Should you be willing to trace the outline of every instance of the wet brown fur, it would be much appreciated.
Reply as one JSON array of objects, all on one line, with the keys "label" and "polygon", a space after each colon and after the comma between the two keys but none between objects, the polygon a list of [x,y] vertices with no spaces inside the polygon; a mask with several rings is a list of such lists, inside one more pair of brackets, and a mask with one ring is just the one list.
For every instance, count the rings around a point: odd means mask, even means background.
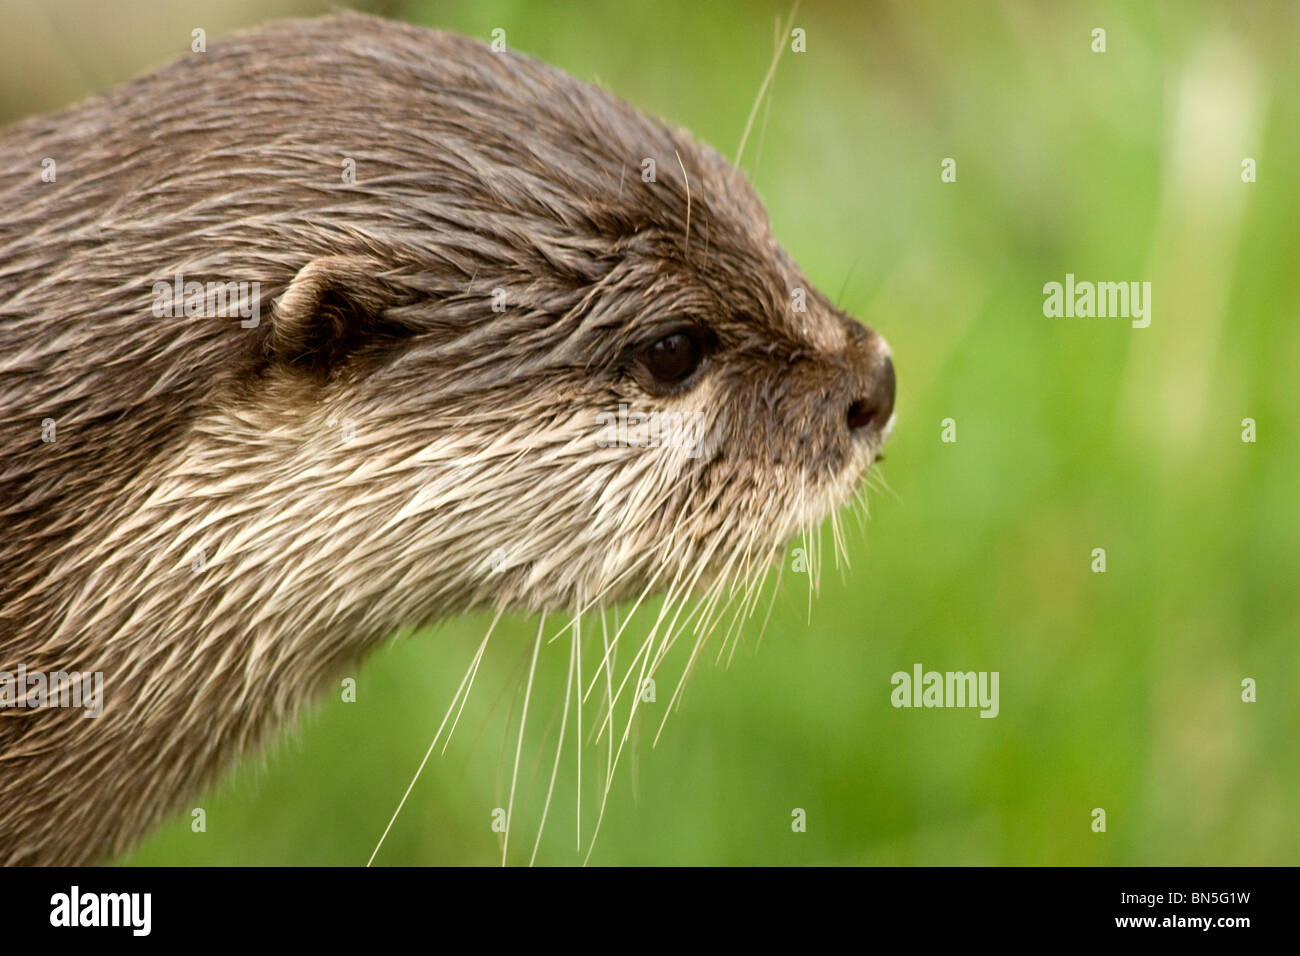
[{"label": "wet brown fur", "polygon": [[[758,560],[848,498],[884,436],[849,434],[844,407],[874,386],[883,344],[817,292],[772,237],[763,208],[746,181],[712,150],[552,67],[457,36],[351,15],[275,25],[239,36],[59,114],[29,119],[0,134],[0,670],[105,672],[105,714],[93,720],[71,709],[0,710],[0,863],[85,863],[120,854],[394,630],[482,605],[532,611],[625,599],[748,549]],[[596,448],[595,414],[625,404],[705,413],[703,455],[689,460],[668,449]],[[202,282],[260,281],[261,322],[245,329],[237,317],[154,317],[152,285],[178,274]],[[631,356],[685,319],[708,327],[718,347],[689,388],[666,396],[646,382]],[[642,158],[656,159],[657,183],[641,182]],[[40,181],[43,158],[57,161],[57,182]],[[808,312],[791,311],[793,289],[806,289]],[[343,159],[356,160],[356,182],[341,181]],[[56,421],[56,441],[41,441],[44,419]],[[506,311],[493,311],[493,290],[504,290]]]}]

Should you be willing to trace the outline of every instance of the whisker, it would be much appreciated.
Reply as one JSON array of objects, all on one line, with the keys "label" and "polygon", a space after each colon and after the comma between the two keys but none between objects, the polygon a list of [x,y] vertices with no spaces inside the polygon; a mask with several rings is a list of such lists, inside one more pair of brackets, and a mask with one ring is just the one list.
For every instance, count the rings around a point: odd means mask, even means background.
[{"label": "whisker", "polygon": [[460,700],[460,706],[449,730],[441,752],[445,754],[459,721],[470,692],[489,638],[501,616],[503,608],[499,608],[485,637],[478,647],[467,674],[468,684]]},{"label": "whisker", "polygon": [[[736,171],[733,175],[738,174],[741,159],[759,107],[773,78],[784,49],[784,42],[776,46],[773,57],[746,122],[736,156],[733,162],[733,166]],[[792,10],[783,35],[788,36],[793,25],[794,19],[799,7],[800,0],[796,0]]]},{"label": "whisker", "polygon": [[458,688],[436,733],[391,818],[366,864],[368,868],[373,862],[420,776],[429,759],[458,699],[464,693],[466,697],[484,650],[492,633],[504,610],[504,606],[498,608],[497,612],[471,663],[470,667]]},{"label": "whisker", "polygon": [[543,616],[534,646],[525,693],[513,773],[507,807],[505,827],[502,849],[502,867],[506,864],[514,798],[527,715],[537,660],[541,645],[544,622]]},{"label": "whisker", "polygon": [[[582,771],[582,745],[581,736],[582,714],[582,700],[579,694],[576,704],[576,722],[575,726],[577,767],[576,832],[576,851],[581,852],[581,829]],[[573,672],[577,677],[578,686],[581,687],[581,627],[580,622],[573,633],[572,658]],[[566,689],[566,712],[568,694]]]},{"label": "whisker", "polygon": [[780,554],[777,564],[777,578],[769,605],[763,621],[755,647],[756,651],[760,648],[773,611],[783,578],[784,568],[784,554]]},{"label": "whisker", "polygon": [[679,153],[675,149],[675,154],[678,160],[684,179],[687,201],[683,258],[689,263],[690,218],[691,220],[691,195],[689,181],[684,165]]},{"label": "whisker", "polygon": [[[535,842],[529,865],[534,866],[548,814],[561,757],[573,684],[574,663],[573,652],[571,649],[570,662],[567,674],[565,696],[554,762]],[[579,791],[581,781],[579,777]]]}]

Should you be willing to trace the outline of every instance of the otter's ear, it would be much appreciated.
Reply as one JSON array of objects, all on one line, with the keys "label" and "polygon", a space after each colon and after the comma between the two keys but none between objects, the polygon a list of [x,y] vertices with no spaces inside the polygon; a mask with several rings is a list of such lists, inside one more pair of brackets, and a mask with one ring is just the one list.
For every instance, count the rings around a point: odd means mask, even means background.
[{"label": "otter's ear", "polygon": [[271,323],[264,342],[265,354],[271,362],[325,377],[357,355],[379,355],[413,333],[416,329],[391,317],[392,310],[415,301],[417,294],[387,278],[385,265],[378,260],[362,256],[332,256],[315,259],[302,268],[274,304]]}]

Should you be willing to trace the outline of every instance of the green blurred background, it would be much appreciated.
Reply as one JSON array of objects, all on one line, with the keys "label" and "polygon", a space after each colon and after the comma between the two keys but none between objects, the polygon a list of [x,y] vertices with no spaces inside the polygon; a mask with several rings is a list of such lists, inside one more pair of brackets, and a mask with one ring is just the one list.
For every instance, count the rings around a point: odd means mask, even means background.
[{"label": "green blurred background", "polygon": [[[730,666],[699,666],[656,748],[649,746],[685,658],[675,652],[627,747],[590,862],[602,864],[1300,864],[1300,713],[1297,381],[1300,371],[1300,182],[1300,6],[1290,4],[897,2],[803,4],[794,22],[807,32],[807,53],[783,56],[759,153],[757,128],[744,160],[780,238],[816,284],[891,341],[899,374],[898,421],[865,534],[850,520],[851,572],[826,571],[808,623],[807,582],[787,569],[762,646],[752,621]],[[204,799],[206,833],[178,818],[123,862],[135,864],[362,864],[369,858],[491,620],[475,616],[393,643],[360,672],[355,704],[330,691],[296,731]],[[509,44],[607,88],[733,156],[789,5],[757,2],[410,2],[358,7],[485,38],[501,26]],[[214,42],[238,27],[331,8],[311,2],[25,4],[6,0],[0,114],[6,121],[66,104],[184,54],[196,25]],[[493,864],[502,856],[491,810],[505,806],[535,620],[506,617],[497,628],[451,746],[431,759],[375,862],[382,864]],[[569,651],[565,639],[543,648],[520,765],[509,860],[527,863],[551,769]],[[894,710],[889,676],[918,662],[928,669],[999,671],[1002,713],[991,721],[970,710]],[[1071,272],[1081,279],[1153,282],[1153,323],[1140,331],[1121,319],[1045,319],[1042,286]],[[573,721],[538,862],[581,863],[594,821],[605,743],[583,748],[582,849],[577,849]],[[939,181],[944,157],[957,159],[957,182]],[[942,419],[956,419],[957,443],[940,442]],[[1244,157],[1258,161],[1258,182],[1241,182]],[[1107,549],[1107,573],[1090,572],[1095,547]],[[1241,702],[1245,677],[1258,681],[1258,703]],[[807,810],[807,833],[791,832],[794,807]],[[1107,810],[1107,833],[1091,832],[1094,807]],[[1091,52],[1094,27],[1107,30],[1107,52]],[[1245,417],[1258,422],[1258,442],[1240,440]]]}]

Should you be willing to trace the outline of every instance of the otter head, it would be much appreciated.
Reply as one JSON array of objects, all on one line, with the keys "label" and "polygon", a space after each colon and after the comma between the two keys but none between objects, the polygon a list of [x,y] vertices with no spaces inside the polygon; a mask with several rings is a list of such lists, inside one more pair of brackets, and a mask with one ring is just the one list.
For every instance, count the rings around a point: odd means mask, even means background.
[{"label": "otter head", "polygon": [[[296,170],[283,172],[315,200],[269,220],[277,245],[304,256],[260,335],[259,384],[223,413],[256,417],[258,433],[287,436],[263,500],[293,500],[305,519],[292,552],[328,562],[332,606],[371,601],[379,629],[478,605],[573,609],[750,574],[790,539],[847,501],[877,455],[893,418],[894,373],[886,343],[822,296],[773,238],[765,211],[744,177],[714,152],[604,93],[523,56],[496,53],[462,38],[419,32],[419,41],[373,60],[364,46],[340,44],[374,80],[366,98],[332,97],[279,135],[275,155],[343,139],[356,155],[356,181],[329,188]],[[321,96],[314,73],[300,90],[278,75],[274,90],[285,96]]]}]

